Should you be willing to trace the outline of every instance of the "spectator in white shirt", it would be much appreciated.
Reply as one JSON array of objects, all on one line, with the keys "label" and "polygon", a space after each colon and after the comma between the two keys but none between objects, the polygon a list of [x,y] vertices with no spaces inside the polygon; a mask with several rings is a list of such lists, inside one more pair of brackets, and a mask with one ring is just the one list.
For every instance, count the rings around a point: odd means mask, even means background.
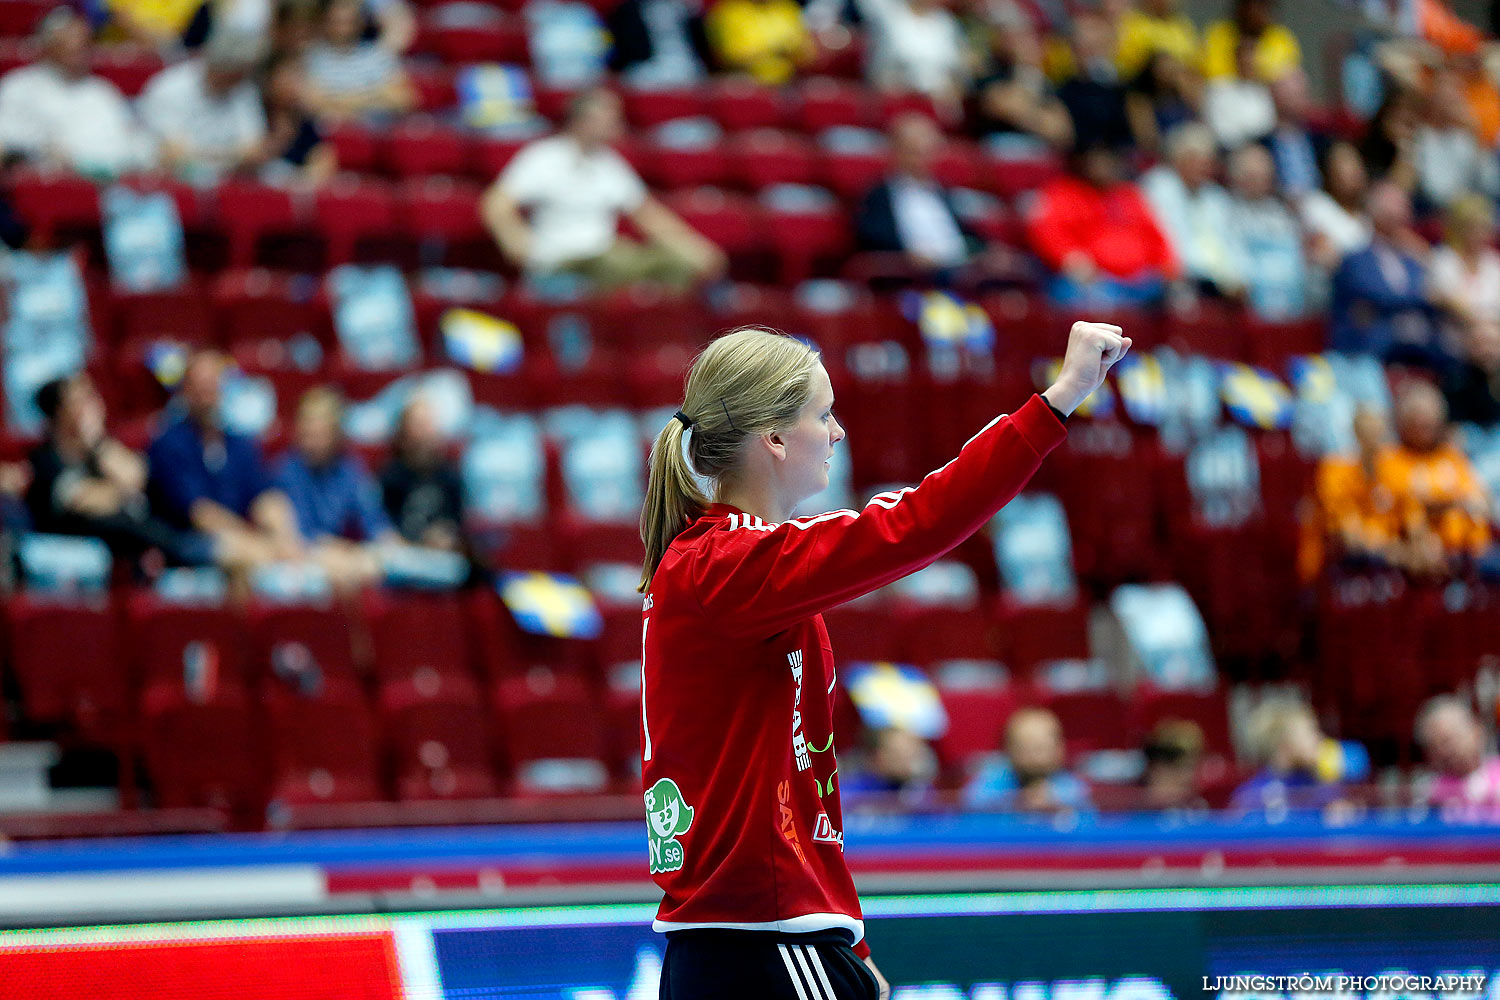
[{"label": "spectator in white shirt", "polygon": [[1248,142],[1257,141],[1271,134],[1277,125],[1277,113],[1270,89],[1255,71],[1256,41],[1244,38],[1236,49],[1237,75],[1215,79],[1209,83],[1205,97],[1204,117],[1218,141],[1225,149],[1233,150]]},{"label": "spectator in white shirt", "polygon": [[1480,149],[1458,76],[1445,68],[1437,74],[1425,103],[1423,117],[1416,130],[1414,152],[1420,194],[1429,204],[1442,208],[1470,190],[1493,196],[1500,190],[1500,165],[1494,150]]},{"label": "spectator in white shirt", "polygon": [[1445,313],[1443,333],[1447,347],[1455,354],[1460,354],[1465,332],[1475,324],[1500,324],[1500,254],[1494,249],[1495,215],[1492,203],[1482,195],[1468,194],[1453,200],[1448,207],[1446,222],[1446,243],[1435,250],[1430,258],[1428,275],[1431,298]]},{"label": "spectator in white shirt", "polygon": [[329,120],[400,115],[415,105],[415,91],[395,52],[382,43],[363,39],[364,15],[360,0],[329,0],[324,11],[321,39],[309,48],[304,58],[304,67],[307,75],[309,104],[318,117]]},{"label": "spectator in white shirt", "polygon": [[[580,276],[600,291],[642,281],[653,281],[683,291],[698,281],[719,277],[727,267],[724,253],[651,195],[638,175],[612,146],[624,130],[619,97],[599,87],[575,96],[562,133],[530,143],[517,154],[486,192],[481,209],[485,222],[508,260],[534,277],[567,272]],[[627,216],[649,241],[645,245],[617,234],[620,216]]]},{"label": "spectator in white shirt", "polygon": [[913,112],[898,116],[891,126],[892,173],[865,196],[854,215],[859,246],[866,251],[904,254],[911,268],[923,273],[947,272],[966,263],[979,243],[964,231],[949,193],[933,178],[932,165],[944,139],[937,127],[928,116]]},{"label": "spectator in white shirt", "polygon": [[137,104],[143,121],[161,142],[161,158],[164,165],[194,176],[212,178],[259,163],[267,127],[261,97],[250,77],[261,56],[258,38],[221,33],[211,37],[201,56],[164,69],[149,81]]},{"label": "spectator in white shirt", "polygon": [[1243,257],[1231,220],[1231,203],[1226,191],[1214,180],[1217,164],[1217,154],[1212,132],[1199,122],[1179,125],[1165,139],[1166,162],[1151,169],[1142,179],[1142,189],[1187,278],[1197,283],[1203,290],[1222,296],[1238,296],[1244,289]]},{"label": "spectator in white shirt", "polygon": [[1331,274],[1346,256],[1367,246],[1371,239],[1371,224],[1366,208],[1368,178],[1362,158],[1356,148],[1348,142],[1339,142],[1330,146],[1324,158],[1322,188],[1310,192],[1301,199],[1299,212],[1309,237],[1310,257],[1325,274]]},{"label": "spectator in white shirt", "polygon": [[928,95],[945,114],[961,111],[963,92],[971,71],[960,23],[942,0],[863,0],[860,7],[869,19],[873,34],[867,74],[878,89],[890,92],[915,92]]},{"label": "spectator in white shirt", "polygon": [[90,31],[85,19],[69,8],[57,8],[43,19],[36,34],[42,58],[0,78],[0,153],[19,156],[36,164],[67,168],[82,174],[112,176],[151,165],[155,156],[154,142],[136,124],[127,101],[113,83],[89,73],[91,52]]}]

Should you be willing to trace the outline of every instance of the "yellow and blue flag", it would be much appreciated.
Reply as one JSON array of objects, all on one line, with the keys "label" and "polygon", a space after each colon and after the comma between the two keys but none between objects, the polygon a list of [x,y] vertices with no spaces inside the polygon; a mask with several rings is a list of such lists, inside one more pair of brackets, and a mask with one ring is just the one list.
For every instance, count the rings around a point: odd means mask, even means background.
[{"label": "yellow and blue flag", "polygon": [[587,639],[599,638],[603,629],[602,618],[590,592],[575,578],[568,574],[532,571],[501,573],[497,581],[497,591],[518,625],[524,632],[558,638]]},{"label": "yellow and blue flag", "polygon": [[925,739],[934,739],[944,735],[948,726],[948,718],[936,688],[930,679],[917,667],[907,664],[882,661],[853,663],[847,670],[846,687],[865,724],[872,728],[901,728]]},{"label": "yellow and blue flag", "polygon": [[1242,363],[1224,364],[1221,370],[1220,391],[1222,400],[1231,418],[1242,425],[1265,430],[1290,428],[1294,410],[1291,393],[1281,381],[1265,369]]}]

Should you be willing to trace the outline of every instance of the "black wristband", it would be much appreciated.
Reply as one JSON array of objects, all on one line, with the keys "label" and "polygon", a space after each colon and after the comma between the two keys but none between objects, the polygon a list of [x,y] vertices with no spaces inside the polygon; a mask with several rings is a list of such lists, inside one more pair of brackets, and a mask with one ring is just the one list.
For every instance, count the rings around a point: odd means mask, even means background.
[{"label": "black wristband", "polygon": [[1043,392],[1040,397],[1060,422],[1066,424],[1068,417],[1054,406]]}]

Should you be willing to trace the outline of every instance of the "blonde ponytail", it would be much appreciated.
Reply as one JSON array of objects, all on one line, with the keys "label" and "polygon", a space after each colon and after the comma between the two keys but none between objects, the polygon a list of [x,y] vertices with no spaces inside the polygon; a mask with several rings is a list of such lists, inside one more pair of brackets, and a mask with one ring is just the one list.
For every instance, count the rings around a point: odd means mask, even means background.
[{"label": "blonde ponytail", "polygon": [[794,425],[812,392],[811,376],[820,361],[818,353],[789,335],[748,326],[720,337],[702,351],[690,366],[681,413],[691,421],[691,434],[682,420],[674,415],[658,435],[650,454],[648,483],[639,526],[646,553],[639,590],[645,593],[672,540],[706,510],[711,501],[699,486],[699,475],[717,484],[737,468],[743,443],[755,436]]}]

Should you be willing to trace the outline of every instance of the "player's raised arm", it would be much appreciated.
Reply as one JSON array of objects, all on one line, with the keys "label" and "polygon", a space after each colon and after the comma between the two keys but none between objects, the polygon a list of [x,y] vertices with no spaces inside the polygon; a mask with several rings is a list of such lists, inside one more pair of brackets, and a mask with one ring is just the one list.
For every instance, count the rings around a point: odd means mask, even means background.
[{"label": "player's raised arm", "polygon": [[[734,474],[720,482],[718,499],[740,511],[726,520],[727,537],[685,556],[698,600],[733,635],[770,635],[798,620],[872,591],[932,562],[978,529],[1029,481],[1045,455],[1066,436],[1061,421],[1099,386],[1110,367],[1128,352],[1130,342],[1117,327],[1080,322],[1073,327],[1062,370],[1053,386],[1009,415],[1000,415],[966,444],[956,458],[914,487],[877,495],[860,511],[844,510],[803,518],[789,518],[791,508],[826,485],[825,461],[844,433],[831,416],[832,393],[820,363],[811,374],[812,391],[793,422],[757,423],[746,413],[735,422],[741,429],[732,451]],[[707,408],[694,400],[690,381],[687,408]],[[807,472],[813,462],[823,474],[821,480]],[[727,408],[718,422],[735,417]],[[653,458],[653,486],[658,472]]]}]

